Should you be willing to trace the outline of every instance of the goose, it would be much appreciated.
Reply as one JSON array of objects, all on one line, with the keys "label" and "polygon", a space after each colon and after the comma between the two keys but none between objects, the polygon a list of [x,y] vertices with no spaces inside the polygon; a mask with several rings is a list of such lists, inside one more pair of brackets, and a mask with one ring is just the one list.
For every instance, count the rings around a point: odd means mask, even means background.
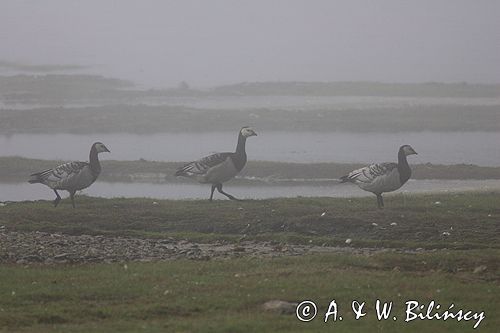
[{"label": "goose", "polygon": [[389,163],[389,162],[370,165],[353,171],[340,179],[342,183],[347,182],[351,182],[358,185],[363,190],[374,193],[377,197],[378,208],[383,208],[384,204],[383,200],[382,193],[394,191],[400,188],[408,181],[411,176],[411,170],[408,163],[407,158],[408,155],[418,154],[410,145],[404,145],[399,148],[398,155],[398,163]]},{"label": "goose", "polygon": [[75,208],[74,197],[76,191],[84,189],[88,187],[95,182],[101,171],[101,166],[98,158],[98,154],[104,152],[110,152],[106,146],[100,142],[95,142],[90,149],[89,162],[85,162],[75,161],[62,164],[54,168],[45,170],[37,173],[31,174],[28,182],[32,184],[36,183],[40,183],[45,185],[52,189],[56,195],[56,198],[53,203],[56,208],[61,199],[58,190],[64,190],[69,192],[73,208]]},{"label": "goose", "polygon": [[244,126],[239,132],[237,144],[235,152],[227,152],[217,153],[202,158],[196,161],[190,162],[177,169],[175,176],[181,176],[194,179],[203,184],[212,184],[209,201],[213,201],[213,195],[216,188],[220,193],[232,200],[240,200],[222,190],[222,184],[236,176],[243,168],[247,161],[247,157],[245,149],[246,139],[252,136],[257,136],[256,132],[250,127]]}]

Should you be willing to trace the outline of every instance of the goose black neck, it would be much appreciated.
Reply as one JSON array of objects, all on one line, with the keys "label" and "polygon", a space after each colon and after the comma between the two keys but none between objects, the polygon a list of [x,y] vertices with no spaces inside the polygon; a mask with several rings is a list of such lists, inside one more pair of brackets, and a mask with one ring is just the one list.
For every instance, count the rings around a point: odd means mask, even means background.
[{"label": "goose black neck", "polygon": [[401,148],[398,153],[398,169],[400,177],[400,181],[402,185],[403,184],[406,183],[411,176],[411,170],[408,163],[406,154],[405,153]]},{"label": "goose black neck", "polygon": [[231,157],[235,166],[238,171],[242,170],[246,163],[247,159],[246,151],[245,150],[246,138],[240,133],[238,137],[238,141],[236,149],[236,151]]},{"label": "goose black neck", "polygon": [[236,149],[236,154],[241,155],[246,155],[245,147],[246,141],[246,137],[245,137],[240,133],[238,137],[238,141]]},{"label": "goose black neck", "polygon": [[93,174],[96,176],[100,173],[101,169],[100,163],[98,158],[98,154],[97,150],[95,146],[92,146],[89,157],[90,164],[90,168]]}]

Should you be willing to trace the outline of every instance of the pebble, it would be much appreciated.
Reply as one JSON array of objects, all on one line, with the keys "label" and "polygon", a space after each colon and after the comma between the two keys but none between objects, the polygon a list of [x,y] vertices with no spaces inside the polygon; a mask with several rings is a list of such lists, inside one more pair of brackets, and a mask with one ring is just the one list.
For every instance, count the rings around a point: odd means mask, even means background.
[{"label": "pebble", "polygon": [[473,274],[478,274],[482,273],[487,270],[487,266],[485,265],[481,265],[479,266],[478,266],[474,269]]},{"label": "pebble", "polygon": [[279,300],[272,300],[265,302],[262,306],[262,307],[265,311],[274,312],[281,314],[291,314],[295,313],[296,308],[298,304],[297,303]]}]

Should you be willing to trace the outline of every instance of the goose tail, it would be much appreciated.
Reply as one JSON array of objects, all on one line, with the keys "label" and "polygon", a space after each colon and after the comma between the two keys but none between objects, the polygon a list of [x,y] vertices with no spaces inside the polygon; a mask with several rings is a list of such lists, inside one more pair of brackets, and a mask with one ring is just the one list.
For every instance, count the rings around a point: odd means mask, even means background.
[{"label": "goose tail", "polygon": [[342,176],[340,179],[340,183],[352,182],[354,180],[348,176],[350,175],[344,175],[346,176]]},{"label": "goose tail", "polygon": [[187,171],[186,167],[188,166],[185,166],[178,168],[175,173],[176,178],[177,177],[182,176],[187,176],[187,172],[185,171]]},{"label": "goose tail", "polygon": [[27,181],[31,184],[38,183],[42,183],[43,179],[42,181],[41,174],[39,173],[33,173],[35,174],[31,174],[29,180]]},{"label": "goose tail", "polygon": [[175,175],[177,177],[181,176],[188,177],[191,175],[191,169],[192,169],[195,162],[190,162],[180,167],[176,170]]}]

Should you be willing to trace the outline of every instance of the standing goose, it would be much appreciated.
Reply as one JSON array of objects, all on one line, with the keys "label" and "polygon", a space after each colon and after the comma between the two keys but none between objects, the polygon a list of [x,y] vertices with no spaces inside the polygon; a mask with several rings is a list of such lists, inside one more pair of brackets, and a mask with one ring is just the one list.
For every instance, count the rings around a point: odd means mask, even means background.
[{"label": "standing goose", "polygon": [[54,201],[54,207],[57,207],[58,203],[60,202],[61,198],[57,190],[65,190],[69,192],[73,208],[75,208],[74,197],[76,191],[84,189],[88,187],[95,182],[101,171],[101,166],[98,158],[98,154],[104,152],[110,152],[104,144],[96,141],[92,146],[90,151],[89,162],[83,162],[77,161],[65,163],[54,168],[30,175],[29,183],[40,183],[52,188],[56,195],[56,199]]},{"label": "standing goose", "polygon": [[407,155],[418,154],[410,145],[404,145],[399,148],[398,157],[398,163],[386,163],[374,164],[352,171],[348,175],[341,177],[341,182],[351,182],[358,185],[362,189],[374,193],[377,197],[377,203],[379,208],[383,208],[384,204],[383,200],[382,193],[394,191],[403,186],[409,179],[411,175],[411,171],[407,159]]},{"label": "standing goose", "polygon": [[247,157],[245,149],[246,139],[249,137],[258,135],[251,127],[242,127],[239,133],[237,145],[235,152],[226,152],[210,155],[184,165],[176,171],[175,176],[182,176],[195,179],[199,182],[205,184],[212,184],[211,193],[209,200],[212,201],[215,188],[222,194],[232,200],[238,200],[238,199],[222,190],[222,184],[236,176],[243,168],[247,161]]}]

